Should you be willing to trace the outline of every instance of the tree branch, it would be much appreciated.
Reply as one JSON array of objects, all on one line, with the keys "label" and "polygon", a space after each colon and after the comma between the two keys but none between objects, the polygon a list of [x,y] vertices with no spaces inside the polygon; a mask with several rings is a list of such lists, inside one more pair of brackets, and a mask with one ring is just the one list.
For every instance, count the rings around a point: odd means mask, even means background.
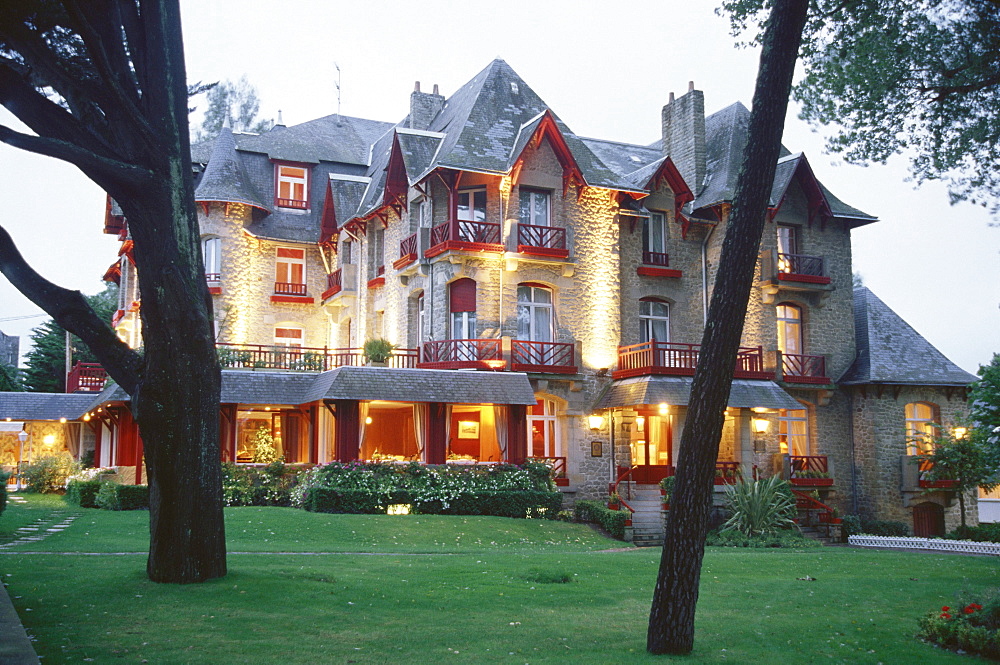
[{"label": "tree branch", "polygon": [[30,152],[56,158],[73,164],[79,168],[107,191],[112,192],[119,191],[122,186],[137,188],[150,185],[153,180],[153,175],[139,167],[101,156],[68,142],[59,139],[35,136],[14,131],[6,126],[0,125],[0,141],[17,148]]},{"label": "tree branch", "polygon": [[142,358],[119,339],[107,323],[98,318],[81,293],[63,288],[46,280],[26,263],[7,231],[0,225],[0,271],[16,289],[51,316],[60,326],[76,335],[86,343],[100,360],[105,369],[126,392],[133,394],[139,383],[142,370]]}]

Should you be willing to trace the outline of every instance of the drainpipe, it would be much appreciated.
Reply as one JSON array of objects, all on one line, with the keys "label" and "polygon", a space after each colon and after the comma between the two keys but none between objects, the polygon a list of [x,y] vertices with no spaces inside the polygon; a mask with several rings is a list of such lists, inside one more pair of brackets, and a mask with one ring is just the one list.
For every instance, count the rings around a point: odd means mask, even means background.
[{"label": "drainpipe", "polygon": [[709,231],[706,236],[701,248],[702,268],[703,309],[703,324],[707,327],[707,322],[709,302],[707,287],[707,247],[715,229],[714,224],[709,227]]},{"label": "drainpipe", "polygon": [[851,448],[851,477],[852,499],[852,511],[856,516],[858,513],[857,467],[856,458],[856,443],[854,422],[855,396],[855,391],[848,391],[849,413],[850,442]]},{"label": "drainpipe", "polygon": [[609,410],[610,416],[610,458],[611,466],[609,470],[610,480],[609,478],[609,483],[614,482],[616,478],[615,475],[616,466],[615,449],[615,424],[614,415],[615,411],[613,408]]}]

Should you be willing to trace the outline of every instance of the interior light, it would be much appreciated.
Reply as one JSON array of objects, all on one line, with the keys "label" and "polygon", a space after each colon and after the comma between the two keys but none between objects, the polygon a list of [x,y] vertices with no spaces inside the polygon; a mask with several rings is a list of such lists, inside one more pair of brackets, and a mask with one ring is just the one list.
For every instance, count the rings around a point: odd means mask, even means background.
[{"label": "interior light", "polygon": [[596,432],[602,429],[604,425],[604,416],[597,414],[588,416],[588,420],[589,426],[592,431]]},{"label": "interior light", "polygon": [[666,403],[661,403],[658,408],[659,410],[659,415],[664,416],[669,415],[670,409],[670,405]]},{"label": "interior light", "polygon": [[638,416],[636,419],[637,428],[639,432],[644,432],[645,416]]},{"label": "interior light", "polygon": [[59,422],[65,424],[67,421],[68,420],[64,417],[63,417],[59,419]]},{"label": "interior light", "polygon": [[49,446],[55,443],[55,436],[51,434],[50,434],[43,436],[43,441],[44,445]]},{"label": "interior light", "polygon": [[365,424],[368,425],[372,424],[372,418],[371,416],[367,416],[365,419]]},{"label": "interior light", "polygon": [[952,431],[953,437],[960,440],[965,438],[969,430],[965,427],[955,427]]}]

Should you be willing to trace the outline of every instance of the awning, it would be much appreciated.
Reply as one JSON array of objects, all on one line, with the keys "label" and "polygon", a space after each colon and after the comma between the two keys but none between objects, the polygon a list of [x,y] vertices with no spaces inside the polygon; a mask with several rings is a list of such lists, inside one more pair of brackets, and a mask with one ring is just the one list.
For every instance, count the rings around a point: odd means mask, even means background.
[{"label": "awning", "polygon": [[[643,405],[655,405],[663,403],[675,406],[687,406],[689,402],[690,390],[692,379],[688,377],[642,376],[615,381],[599,399],[594,408],[599,409]],[[734,379],[726,406],[737,408],[749,408],[753,407],[794,410],[803,408],[799,402],[772,381],[760,380]]]},{"label": "awning", "polygon": [[468,404],[535,405],[536,399],[526,374],[510,372],[498,372],[410,369],[344,366],[317,376],[316,392],[311,396],[315,399],[336,399],[381,400],[407,402],[434,402]]},{"label": "awning", "polygon": [[24,423],[23,421],[0,421],[0,433],[9,432],[13,432],[15,433],[23,431]]}]

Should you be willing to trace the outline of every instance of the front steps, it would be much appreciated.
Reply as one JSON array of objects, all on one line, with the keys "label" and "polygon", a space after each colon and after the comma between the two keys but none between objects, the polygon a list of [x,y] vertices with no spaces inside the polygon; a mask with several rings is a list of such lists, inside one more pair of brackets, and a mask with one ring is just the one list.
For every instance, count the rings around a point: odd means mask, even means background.
[{"label": "front steps", "polygon": [[662,546],[664,534],[662,514],[662,498],[658,485],[646,485],[632,484],[628,490],[623,486],[619,486],[619,491],[627,502],[635,511],[632,516],[632,527],[626,527],[626,540],[630,541],[637,546]]}]

